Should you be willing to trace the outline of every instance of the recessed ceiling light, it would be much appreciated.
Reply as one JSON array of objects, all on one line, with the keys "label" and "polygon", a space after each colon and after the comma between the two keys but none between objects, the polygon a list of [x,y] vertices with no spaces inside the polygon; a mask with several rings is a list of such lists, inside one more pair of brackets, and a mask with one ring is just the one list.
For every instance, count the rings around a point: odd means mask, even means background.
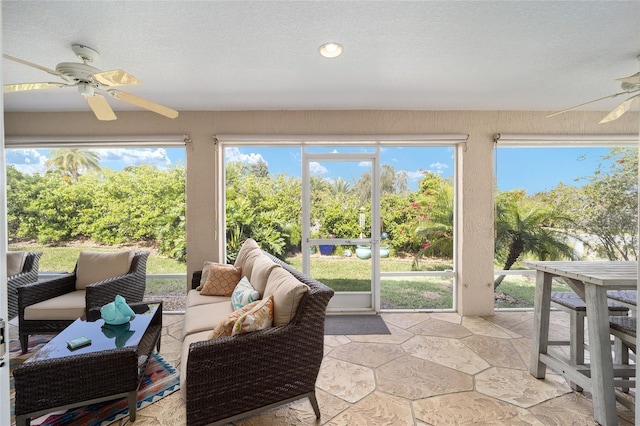
[{"label": "recessed ceiling light", "polygon": [[319,49],[319,53],[324,57],[329,58],[333,58],[337,57],[341,55],[343,51],[343,47],[340,44],[333,42],[322,44]]}]

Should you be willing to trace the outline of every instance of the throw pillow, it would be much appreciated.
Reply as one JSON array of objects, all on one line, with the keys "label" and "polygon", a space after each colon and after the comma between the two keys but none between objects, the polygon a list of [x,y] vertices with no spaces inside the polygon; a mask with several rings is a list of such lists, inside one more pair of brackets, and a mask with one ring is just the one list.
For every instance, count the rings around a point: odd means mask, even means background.
[{"label": "throw pillow", "polygon": [[253,331],[262,330],[271,327],[273,319],[273,296],[269,296],[268,298],[261,301],[250,311],[240,316],[233,326],[232,335],[247,333]]},{"label": "throw pillow", "polygon": [[117,252],[106,252],[82,251],[77,262],[76,273],[76,290],[84,290],[88,285],[127,274],[130,270],[131,264],[135,254],[136,253],[132,250]]},{"label": "throw pillow", "polygon": [[231,296],[236,284],[240,281],[241,275],[241,270],[229,264],[223,264],[212,262],[205,262],[205,266],[202,271],[208,270],[207,279],[201,287],[200,295],[223,296]]},{"label": "throw pillow", "polygon": [[229,314],[226,319],[225,319],[216,325],[209,336],[209,339],[214,339],[223,336],[231,336],[235,323],[239,317],[246,313],[250,311],[259,304],[262,300],[258,300],[247,305],[240,309]]},{"label": "throw pillow", "polygon": [[232,306],[233,310],[237,310],[252,302],[256,301],[260,299],[260,295],[251,284],[247,278],[248,277],[243,277],[238,283],[235,288],[232,294],[231,299]]}]

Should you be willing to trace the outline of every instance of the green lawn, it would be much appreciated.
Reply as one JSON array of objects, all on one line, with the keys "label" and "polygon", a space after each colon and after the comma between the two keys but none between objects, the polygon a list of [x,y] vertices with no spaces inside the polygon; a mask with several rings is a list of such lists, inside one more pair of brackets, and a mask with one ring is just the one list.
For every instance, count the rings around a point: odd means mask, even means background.
[{"label": "green lawn", "polygon": [[[452,280],[446,277],[384,277],[381,281],[381,309],[453,309]],[[313,256],[311,260],[311,275],[315,278],[337,291],[370,291],[371,261],[337,256]],[[508,275],[496,291],[496,308],[532,308],[535,290],[535,276]],[[88,247],[10,246],[10,250],[43,251],[40,263],[40,272],[71,272],[81,250],[110,251],[119,250],[101,247]],[[186,264],[152,253],[148,258],[147,267],[147,274],[186,274]],[[180,295],[185,293],[185,278],[171,279],[149,278],[147,282],[147,293],[151,295],[156,294],[167,294]],[[412,258],[382,258],[381,266],[382,272],[411,271]],[[430,260],[419,263],[420,271],[441,271],[453,268],[450,263]],[[302,257],[298,256],[286,258],[287,263],[300,270],[302,269]],[[569,291],[568,285],[554,281],[553,291]]]}]

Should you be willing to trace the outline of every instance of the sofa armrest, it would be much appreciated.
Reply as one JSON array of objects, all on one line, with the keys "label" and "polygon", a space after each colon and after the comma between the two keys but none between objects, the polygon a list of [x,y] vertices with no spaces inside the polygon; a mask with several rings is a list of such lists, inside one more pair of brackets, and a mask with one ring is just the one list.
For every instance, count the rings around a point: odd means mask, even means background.
[{"label": "sofa armrest", "polygon": [[41,281],[20,286],[17,288],[18,294],[18,303],[21,310],[28,306],[65,294],[69,293],[75,290],[75,285],[76,277],[74,273],[50,280]]},{"label": "sofa armrest", "polygon": [[[202,424],[225,418],[261,406],[265,406],[292,396],[300,395],[314,391],[317,376],[323,356],[323,343],[324,321],[312,328],[291,324],[267,329],[242,335],[195,342],[190,345],[187,363],[186,396],[188,424]],[[205,423],[199,423],[203,419],[207,419]]]},{"label": "sofa armrest", "polygon": [[201,270],[193,272],[191,283],[191,287],[192,289],[196,289],[200,284],[201,279],[202,275],[202,271]]}]

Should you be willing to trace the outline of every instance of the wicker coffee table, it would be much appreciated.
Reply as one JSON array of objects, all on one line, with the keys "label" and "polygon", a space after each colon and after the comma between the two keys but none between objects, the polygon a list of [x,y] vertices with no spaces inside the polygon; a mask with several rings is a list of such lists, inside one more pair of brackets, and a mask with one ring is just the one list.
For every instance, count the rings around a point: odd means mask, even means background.
[{"label": "wicker coffee table", "polygon": [[[88,314],[89,319],[97,317],[95,321],[78,319],[56,336],[13,372],[15,384],[15,412],[16,426],[30,425],[30,420],[49,412],[89,405],[94,403],[127,397],[130,421],[135,421],[137,404],[137,391],[154,347],[159,351],[162,322],[162,301],[129,304],[137,315],[128,323],[118,326],[107,326],[95,311]],[[71,351],[67,346],[67,341],[84,336],[91,339],[91,345]]]}]

